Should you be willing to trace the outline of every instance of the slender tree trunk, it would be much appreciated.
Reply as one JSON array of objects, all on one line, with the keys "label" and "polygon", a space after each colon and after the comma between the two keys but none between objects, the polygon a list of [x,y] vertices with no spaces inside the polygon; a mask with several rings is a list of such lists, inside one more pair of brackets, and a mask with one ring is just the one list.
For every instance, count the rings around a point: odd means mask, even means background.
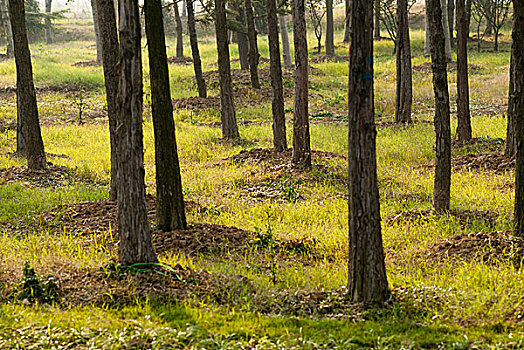
[{"label": "slender tree trunk", "polygon": [[512,46],[511,52],[509,82],[508,110],[507,111],[507,131],[505,143],[504,155],[511,157],[516,156],[517,148],[515,132],[515,119],[516,121],[514,106],[514,96],[515,92],[514,81],[514,75],[515,53]]},{"label": "slender tree trunk", "polygon": [[425,10],[425,33],[424,50],[424,54],[426,55],[430,55],[431,51],[430,48],[430,34],[429,25],[428,12],[427,5],[426,3]]},{"label": "slender tree trunk", "polygon": [[116,134],[118,171],[118,223],[120,243],[119,248],[119,262],[123,265],[154,262],[158,261],[153,248],[148,220],[145,200],[144,165],[142,119],[143,99],[141,48],[140,43],[141,31],[138,2],[134,0],[119,0],[119,28],[120,50],[119,79]]},{"label": "slender tree trunk", "polygon": [[381,18],[380,9],[380,0],[373,0],[374,2],[374,39],[380,39],[380,16]]},{"label": "slender tree trunk", "polygon": [[[52,33],[51,22],[50,20],[47,16],[45,19],[45,26],[46,24],[45,31],[45,38],[46,44],[50,44],[53,42],[52,37]],[[53,0],[45,0],[45,13],[49,15],[51,13],[52,1]]]},{"label": "slender tree trunk", "polygon": [[305,9],[305,0],[294,0],[293,5],[293,25],[295,56],[295,75],[294,86],[295,90],[294,99],[293,143],[293,163],[307,167],[311,167],[311,155],[309,125],[308,102],[308,58],[306,28]]},{"label": "slender tree trunk", "polygon": [[494,52],[498,52],[498,43],[499,33],[499,29],[495,27],[494,30]]},{"label": "slender tree trunk", "polygon": [[524,0],[513,0],[514,13],[513,16],[512,49],[514,53],[513,79],[514,85],[514,113],[516,128],[517,149],[516,158],[516,171],[515,208],[515,222],[516,234],[521,237],[524,236]]},{"label": "slender tree trunk", "polygon": [[17,88],[16,92],[17,98],[17,153],[27,157],[28,165],[29,169],[43,169],[47,168],[47,162],[40,128],[35,90],[34,88],[32,66],[27,36],[25,17],[24,0],[9,0],[9,14],[11,21],[12,30],[13,30]]},{"label": "slender tree trunk", "polygon": [[119,78],[118,66],[119,56],[115,54],[119,49],[118,37],[114,4],[114,0],[96,0],[96,6],[98,10],[98,15],[100,27],[100,31],[103,67],[104,73],[109,125],[111,152],[111,183],[109,197],[112,201],[117,199],[117,175],[116,146],[115,135],[117,115],[117,98]]},{"label": "slender tree trunk", "polygon": [[13,37],[12,33],[10,20],[8,11],[7,0],[0,0],[0,10],[2,14],[2,22],[5,30],[6,36],[6,54],[7,58],[13,58],[14,56],[14,50]]},{"label": "slender tree trunk", "polygon": [[161,0],[147,0],[144,2],[146,31],[148,45],[152,106],[152,113],[154,128],[157,199],[156,215],[158,227],[165,231],[187,228],[177,147],[171,99],[164,29],[162,15],[162,5]]},{"label": "slender tree trunk", "polygon": [[454,44],[454,33],[455,13],[455,0],[447,0],[448,2],[447,7],[448,25],[450,36],[450,42],[452,49],[455,45]]},{"label": "slender tree trunk", "polygon": [[382,303],[388,299],[390,295],[387,279],[383,250],[380,219],[380,207],[377,174],[376,151],[376,131],[374,119],[373,66],[373,43],[372,30],[373,26],[372,3],[367,0],[352,0],[351,22],[352,26],[349,71],[348,115],[349,121],[348,163],[349,171],[349,234],[348,293],[351,300],[355,302],[372,303]]},{"label": "slender tree trunk", "polygon": [[407,0],[397,0],[397,16],[398,20],[397,31],[397,44],[396,55],[397,77],[396,105],[395,112],[395,121],[399,123],[411,123],[412,99],[412,76],[411,53],[409,30],[408,9]]},{"label": "slender tree trunk", "polygon": [[470,114],[469,101],[468,63],[467,50],[467,46],[468,32],[467,28],[468,22],[466,10],[465,0],[457,0],[456,6],[457,16],[457,119],[458,123],[457,128],[457,141],[464,142],[471,140],[472,136],[472,131]]},{"label": "slender tree trunk", "polygon": [[258,89],[260,88],[260,84],[258,76],[258,72],[259,54],[257,42],[257,34],[255,26],[253,11],[251,0],[244,0],[245,11],[248,34],[249,49],[248,56],[249,62],[251,83],[253,88]]},{"label": "slender tree trunk", "polygon": [[188,1],[184,0],[182,2],[182,10],[181,17],[183,21],[187,20],[187,2]]},{"label": "slender tree trunk", "polygon": [[343,42],[345,43],[349,43],[350,41],[350,25],[351,7],[350,0],[345,0],[345,18],[344,33]]},{"label": "slender tree trunk", "polygon": [[96,60],[98,64],[102,64],[102,56],[101,41],[99,27],[99,21],[96,4],[96,0],[91,0],[91,5],[95,32],[96,46]]},{"label": "slender tree trunk", "polygon": [[183,50],[183,24],[180,15],[178,6],[178,2],[175,2],[173,7],[174,11],[175,21],[176,27],[175,25],[176,35],[176,57],[184,57]]},{"label": "slender tree trunk", "polygon": [[290,49],[290,45],[288,33],[286,16],[284,15],[279,15],[279,20],[281,36],[282,44],[282,51],[284,66],[288,68],[292,68],[293,65],[292,62],[291,54]]},{"label": "slender tree trunk", "polygon": [[220,81],[221,113],[222,131],[223,139],[239,139],[239,135],[235,112],[233,95],[232,82],[230,68],[230,60],[227,36],[226,13],[224,0],[215,0],[215,23],[218,58],[218,66]]},{"label": "slender tree trunk", "polygon": [[[249,70],[249,61],[248,56],[249,46],[247,34],[240,31],[232,32],[233,43],[235,40],[237,43],[241,70]],[[245,12],[242,6],[238,3],[234,3],[235,9],[237,13],[236,20],[240,23],[245,23]]]},{"label": "slender tree trunk", "polygon": [[441,0],[442,25],[443,27],[445,42],[445,52],[449,63],[450,62],[452,61],[452,54],[451,45],[450,34],[448,16],[447,5],[447,1],[449,0]]},{"label": "slender tree trunk", "polygon": [[446,66],[447,62],[445,47],[445,36],[442,19],[442,8],[439,0],[427,0],[427,6],[430,34],[432,68],[433,72],[433,83],[435,98],[435,116],[436,146],[435,175],[434,184],[433,203],[435,211],[442,212],[449,210],[450,204],[451,160],[450,108]]},{"label": "slender tree trunk", "polygon": [[333,0],[326,0],[326,51],[326,55],[331,56],[333,56],[335,51],[334,46],[334,33],[333,10]]},{"label": "slender tree trunk", "polygon": [[199,97],[206,98],[207,94],[206,84],[203,77],[202,68],[198,45],[198,41],[195,24],[194,11],[193,4],[193,0],[187,0],[187,8],[188,20],[187,22],[193,60],[194,71],[198,89]]},{"label": "slender tree trunk", "polygon": [[272,102],[273,128],[273,144],[276,151],[281,152],[287,149],[286,131],[284,107],[284,102],[282,76],[282,70],[281,65],[278,32],[278,24],[276,0],[266,0],[268,23],[268,37],[269,43],[270,65],[271,84],[273,93]]}]

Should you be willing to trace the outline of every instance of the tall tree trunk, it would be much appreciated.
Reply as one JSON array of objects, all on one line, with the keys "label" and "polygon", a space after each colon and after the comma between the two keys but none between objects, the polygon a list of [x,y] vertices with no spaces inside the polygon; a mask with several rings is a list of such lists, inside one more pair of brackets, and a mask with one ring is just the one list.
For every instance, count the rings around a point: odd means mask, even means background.
[{"label": "tall tree trunk", "polygon": [[281,65],[278,32],[278,24],[276,0],[266,0],[268,23],[268,32],[270,63],[270,70],[272,91],[273,95],[272,100],[273,130],[273,144],[276,151],[281,152],[287,149],[286,131],[284,105],[283,87],[282,78],[282,70]]},{"label": "tall tree trunk", "polygon": [[202,66],[199,52],[197,35],[195,23],[193,3],[194,0],[187,0],[187,7],[188,19],[187,23],[193,60],[193,63],[198,90],[199,97],[207,98],[207,93],[206,84],[203,75],[202,70]]},{"label": "tall tree trunk", "polygon": [[374,12],[373,10],[374,16],[374,39],[380,39],[380,16],[381,18],[380,10],[380,0],[373,0],[374,2]]},{"label": "tall tree trunk", "polygon": [[118,37],[116,20],[114,4],[114,0],[96,0],[96,6],[98,10],[99,26],[100,32],[103,64],[109,125],[111,152],[111,181],[109,197],[112,201],[117,199],[117,175],[116,146],[115,135],[117,115],[117,98],[119,78],[118,66],[119,58],[116,54],[119,49]]},{"label": "tall tree trunk", "polygon": [[175,1],[173,8],[174,10],[175,21],[176,27],[175,25],[176,35],[176,57],[184,57],[183,50],[183,24],[180,15],[178,6],[178,2]]},{"label": "tall tree trunk", "polygon": [[345,43],[349,43],[350,41],[350,25],[351,7],[350,0],[345,0],[345,16],[344,33],[343,42]]},{"label": "tall tree trunk", "polygon": [[349,71],[348,116],[349,120],[348,164],[349,170],[349,234],[348,293],[351,300],[355,302],[372,303],[381,303],[387,300],[390,294],[388,286],[383,250],[380,219],[380,208],[377,175],[376,150],[376,131],[374,119],[373,66],[373,43],[372,30],[373,26],[372,3],[367,0],[352,0],[351,22],[352,26]]},{"label": "tall tree trunk", "polygon": [[187,2],[186,0],[182,0],[182,10],[181,17],[183,21],[187,20]]},{"label": "tall tree trunk", "polygon": [[524,0],[513,0],[514,13],[513,16],[512,49],[514,56],[513,76],[514,84],[514,113],[516,128],[517,149],[516,158],[516,171],[515,208],[515,222],[516,234],[522,238],[524,235]]},{"label": "tall tree trunk", "polygon": [[512,157],[516,155],[517,148],[515,130],[515,119],[516,121],[514,106],[514,95],[515,91],[514,82],[514,75],[515,53],[512,46],[511,52],[509,82],[509,87],[507,117],[507,129],[504,154],[507,156]]},{"label": "tall tree trunk", "polygon": [[424,50],[424,54],[426,55],[430,55],[431,52],[430,47],[430,37],[429,22],[427,5],[426,3],[425,10],[425,33]]},{"label": "tall tree trunk", "polygon": [[290,45],[288,33],[287,23],[286,16],[284,15],[279,15],[279,20],[281,36],[282,44],[282,51],[284,66],[288,68],[292,68],[292,61],[290,49]]},{"label": "tall tree trunk", "polygon": [[397,16],[398,20],[397,31],[397,41],[396,56],[397,78],[396,105],[395,112],[395,121],[399,123],[411,123],[412,99],[412,75],[411,52],[409,31],[408,10],[407,0],[397,0]]},{"label": "tall tree trunk", "polygon": [[[249,70],[249,60],[248,58],[249,46],[247,34],[240,31],[235,31],[237,32],[232,32],[232,37],[234,42],[236,40],[238,48],[239,58],[241,70]],[[234,3],[235,9],[237,13],[236,18],[237,22],[241,23],[245,23],[245,12],[242,6],[238,3]]]},{"label": "tall tree trunk", "polygon": [[142,125],[143,95],[141,49],[140,43],[141,31],[138,2],[134,0],[119,0],[119,28],[120,50],[119,79],[116,134],[118,171],[118,223],[120,243],[119,248],[119,262],[123,265],[142,263],[157,262],[157,258],[153,248],[147,214],[145,199],[143,136]]},{"label": "tall tree trunk", "polygon": [[494,30],[494,52],[498,52],[498,43],[499,33],[499,29],[495,27]]},{"label": "tall tree trunk", "polygon": [[455,0],[447,0],[448,2],[447,7],[448,25],[450,36],[450,41],[451,47],[454,47],[454,33],[455,13]]},{"label": "tall tree trunk", "polygon": [[12,29],[13,30],[17,88],[16,92],[17,98],[17,153],[27,157],[28,165],[29,169],[43,169],[47,168],[47,162],[40,128],[35,90],[33,80],[33,75],[31,59],[28,42],[25,18],[24,0],[9,0],[9,13]]},{"label": "tall tree trunk", "polygon": [[91,3],[93,19],[95,32],[96,46],[96,60],[98,64],[102,64],[102,54],[101,41],[99,27],[100,26],[99,22],[98,13],[96,5],[96,0],[91,0]]},{"label": "tall tree trunk", "polygon": [[449,63],[450,62],[452,61],[452,54],[451,45],[450,34],[448,16],[447,5],[447,1],[449,0],[441,0],[442,25],[443,27],[445,42],[445,52]]},{"label": "tall tree trunk", "polygon": [[260,88],[260,84],[258,76],[258,72],[259,54],[257,42],[257,34],[255,26],[253,11],[251,0],[244,0],[244,3],[246,19],[248,34],[249,50],[248,55],[249,62],[251,83],[253,88],[258,89]]},{"label": "tall tree trunk", "polygon": [[326,0],[326,45],[325,43],[326,49],[326,55],[330,56],[334,55],[334,34],[333,11],[333,0]]},{"label": "tall tree trunk", "polygon": [[[52,37],[52,33],[51,22],[50,20],[47,16],[45,19],[45,26],[46,24],[45,31],[45,38],[46,44],[50,44],[53,42]],[[53,0],[45,0],[45,13],[49,15],[51,13],[52,1]]]},{"label": "tall tree trunk", "polygon": [[224,0],[215,0],[215,21],[216,37],[218,56],[218,64],[221,104],[222,135],[224,139],[239,139],[239,135],[235,112],[233,95],[232,82],[230,68],[230,60],[227,36],[226,13]]},{"label": "tall tree trunk", "polygon": [[305,12],[305,0],[294,0],[293,5],[293,27],[295,52],[294,103],[293,138],[293,163],[307,167],[311,167],[311,155],[309,125],[308,102],[308,59]]},{"label": "tall tree trunk", "polygon": [[158,227],[165,231],[187,228],[177,147],[171,99],[164,29],[162,15],[162,5],[161,0],[147,0],[144,2],[146,31],[148,45],[152,106],[152,115],[154,127],[157,201],[156,214]]},{"label": "tall tree trunk", "polygon": [[429,22],[430,35],[432,68],[433,72],[433,83],[435,98],[435,115],[436,149],[435,172],[433,200],[434,209],[438,212],[444,212],[450,209],[451,162],[451,143],[450,120],[450,111],[448,85],[447,78],[447,61],[445,47],[445,36],[442,19],[442,8],[439,0],[427,0],[427,7]]},{"label": "tall tree trunk", "polygon": [[456,6],[457,16],[457,119],[458,123],[457,128],[457,140],[460,142],[465,142],[471,140],[472,136],[472,131],[470,114],[469,101],[468,63],[467,50],[468,29],[467,31],[468,21],[465,0],[457,0]]},{"label": "tall tree trunk", "polygon": [[0,0],[0,9],[2,16],[2,22],[5,30],[6,36],[6,54],[7,58],[13,58],[14,56],[14,50],[13,37],[12,33],[10,20],[8,11],[7,0]]}]

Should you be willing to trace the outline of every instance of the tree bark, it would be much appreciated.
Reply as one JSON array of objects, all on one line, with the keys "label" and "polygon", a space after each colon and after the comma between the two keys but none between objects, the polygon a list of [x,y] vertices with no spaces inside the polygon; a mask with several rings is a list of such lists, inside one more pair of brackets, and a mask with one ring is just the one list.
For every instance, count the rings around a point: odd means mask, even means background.
[{"label": "tree bark", "polygon": [[47,168],[47,162],[40,128],[35,90],[33,80],[33,75],[31,57],[28,43],[25,17],[24,0],[9,0],[9,14],[13,33],[17,88],[16,92],[17,98],[17,153],[27,157],[28,165],[29,168],[38,170]]},{"label": "tree bark", "polygon": [[455,0],[447,0],[448,2],[447,7],[448,25],[450,36],[450,41],[451,47],[454,47],[454,33],[455,13]]},{"label": "tree bark", "polygon": [[397,0],[397,16],[398,20],[397,27],[397,41],[396,56],[397,78],[396,102],[395,115],[395,121],[398,123],[411,123],[412,99],[412,75],[411,52],[409,31],[408,10],[407,0]]},{"label": "tree bark", "polygon": [[101,40],[102,57],[106,94],[110,135],[111,155],[111,181],[109,197],[112,201],[117,199],[117,175],[116,146],[115,135],[117,115],[117,98],[119,78],[118,66],[119,58],[115,53],[119,50],[118,36],[114,4],[114,0],[96,0],[96,5],[98,12],[100,36]]},{"label": "tree bark", "polygon": [[197,35],[195,23],[194,13],[193,0],[187,0],[187,9],[188,19],[187,23],[193,60],[193,64],[195,73],[195,77],[197,84],[198,89],[199,97],[206,98],[207,94],[206,84],[203,75],[202,70],[202,66],[199,52]]},{"label": "tree bark", "polygon": [[98,64],[102,64],[102,52],[101,43],[100,32],[99,27],[100,27],[98,15],[98,11],[96,5],[96,0],[91,0],[92,13],[93,17],[94,26],[96,43],[96,61]]},{"label": "tree bark", "polygon": [[515,123],[514,96],[515,89],[514,84],[514,75],[515,53],[512,47],[511,52],[509,82],[508,106],[507,113],[507,131],[505,143],[504,155],[511,157],[516,156],[517,148],[515,132]]},{"label": "tree bark", "polygon": [[348,113],[349,123],[348,162],[349,170],[349,234],[348,293],[351,300],[355,302],[372,303],[382,303],[388,299],[390,295],[387,279],[383,250],[380,219],[380,207],[377,175],[376,152],[376,131],[374,119],[373,66],[373,31],[372,2],[365,0],[352,0],[351,22],[352,26],[349,71]]},{"label": "tree bark", "polygon": [[154,127],[157,198],[156,216],[158,227],[166,232],[176,229],[187,229],[180,171],[171,99],[163,19],[162,18],[162,5],[161,0],[144,0],[146,32],[148,45],[152,107],[152,115]]},{"label": "tree bark", "polygon": [[[45,19],[45,26],[46,24],[45,31],[45,38],[46,44],[50,44],[53,42],[52,37],[52,33],[51,22],[50,20],[47,16]],[[51,13],[52,1],[53,0],[45,0],[45,13],[49,15]]]},{"label": "tree bark", "polygon": [[471,140],[472,136],[472,131],[470,114],[469,101],[468,63],[467,50],[468,28],[467,30],[468,22],[465,0],[457,0],[456,6],[457,16],[457,119],[458,123],[457,128],[457,140],[460,142],[465,142]]},{"label": "tree bark", "polygon": [[374,39],[380,39],[380,0],[373,0],[374,2]]},{"label": "tree bark", "polygon": [[143,96],[141,51],[140,41],[141,35],[140,19],[137,0],[119,0],[119,7],[120,69],[118,94],[116,139],[117,143],[118,181],[118,223],[120,243],[119,248],[119,262],[123,265],[128,265],[136,263],[149,263],[158,261],[152,244],[146,209],[145,198],[143,138],[142,124]]},{"label": "tree bark", "polygon": [[[247,34],[240,31],[232,32],[233,43],[236,40],[238,48],[239,58],[241,70],[249,70],[249,57],[248,59],[249,51],[249,44]],[[238,3],[234,3],[235,9],[237,13],[236,18],[237,22],[241,23],[245,23],[245,12],[242,6]]]},{"label": "tree bark", "polygon": [[449,25],[447,5],[448,0],[441,0],[442,25],[443,27],[445,42],[445,52],[449,63],[450,62],[452,61],[452,54],[451,45],[450,34]]},{"label": "tree bark", "polygon": [[515,208],[515,222],[516,234],[522,238],[524,235],[524,0],[513,0],[513,7],[514,11],[513,16],[512,47],[514,54],[513,79],[514,85],[514,107],[513,105],[516,128],[517,149],[516,158],[516,171]]},{"label": "tree bark", "polygon": [[345,0],[345,16],[344,33],[343,42],[345,43],[349,43],[350,41],[350,25],[351,7],[350,0]]},{"label": "tree bark", "polygon": [[215,23],[218,58],[218,64],[221,104],[222,135],[224,139],[239,139],[239,135],[234,106],[232,83],[230,68],[230,60],[227,36],[226,13],[224,0],[215,0]]},{"label": "tree bark", "polygon": [[428,12],[427,5],[426,3],[425,10],[425,33],[424,50],[424,54],[426,55],[430,55],[431,51],[430,48],[430,34],[429,25]]},{"label": "tree bark", "polygon": [[447,62],[445,47],[445,36],[442,19],[442,8],[439,0],[427,0],[427,7],[430,33],[431,53],[433,76],[433,83],[435,98],[435,114],[436,150],[435,171],[433,201],[435,211],[440,212],[449,211],[450,203],[451,165],[451,143],[450,120],[450,112],[449,97],[446,66]]},{"label": "tree bark", "polygon": [[0,0],[0,10],[2,14],[2,22],[4,26],[6,35],[6,57],[9,58],[13,58],[14,56],[14,50],[13,37],[12,33],[10,20],[8,11],[7,0]]},{"label": "tree bark", "polygon": [[266,2],[268,18],[268,32],[270,63],[270,71],[272,91],[273,95],[272,100],[273,130],[273,144],[276,151],[281,152],[287,149],[286,128],[285,121],[284,102],[282,76],[282,70],[280,58],[280,54],[278,32],[278,24],[276,0],[267,0]]},{"label": "tree bark", "polygon": [[282,51],[284,66],[288,68],[292,68],[293,65],[292,62],[288,32],[286,16],[284,15],[279,15],[279,19],[280,29],[282,44]]},{"label": "tree bark", "polygon": [[306,167],[311,167],[311,155],[309,125],[308,102],[308,59],[305,12],[305,0],[294,0],[293,5],[293,27],[295,52],[294,103],[293,138],[293,163]]},{"label": "tree bark", "polygon": [[325,42],[326,50],[326,55],[333,56],[335,52],[334,45],[334,31],[333,8],[333,0],[326,0],[326,44]]},{"label": "tree bark", "polygon": [[251,83],[253,88],[258,89],[260,88],[260,84],[258,76],[258,72],[259,54],[257,42],[257,34],[255,26],[253,11],[251,0],[244,0],[245,11],[248,34],[249,51],[248,54],[250,73]]},{"label": "tree bark", "polygon": [[178,6],[178,2],[175,1],[173,6],[176,26],[175,25],[176,37],[176,57],[184,57],[183,50],[183,24],[180,15]]}]

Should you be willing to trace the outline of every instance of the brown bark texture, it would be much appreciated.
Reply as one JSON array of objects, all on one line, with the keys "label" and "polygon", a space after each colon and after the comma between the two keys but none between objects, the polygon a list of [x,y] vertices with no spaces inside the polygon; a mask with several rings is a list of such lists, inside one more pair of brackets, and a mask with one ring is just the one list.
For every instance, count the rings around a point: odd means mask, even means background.
[{"label": "brown bark texture", "polygon": [[311,167],[311,155],[309,125],[308,102],[308,58],[306,28],[305,9],[305,0],[294,0],[293,13],[293,26],[295,54],[294,99],[293,141],[293,163],[306,167]]},{"label": "brown bark texture", "polygon": [[221,113],[222,133],[223,139],[239,139],[239,135],[235,112],[233,96],[232,81],[230,67],[230,61],[227,30],[225,4],[224,0],[215,0],[215,24],[217,45],[218,57],[218,64],[220,91],[221,103]]},{"label": "brown bark texture", "polygon": [[173,5],[175,20],[176,42],[176,57],[184,57],[183,50],[183,24],[181,19],[179,10],[178,6],[178,2],[174,2],[174,7]]},{"label": "brown bark texture", "polygon": [[516,156],[517,147],[515,133],[515,122],[514,99],[514,69],[515,59],[514,57],[515,53],[512,47],[511,54],[510,62],[509,85],[508,104],[507,115],[507,128],[504,153],[507,156]]},{"label": "brown bark texture", "polygon": [[99,22],[98,11],[96,4],[96,0],[91,0],[92,13],[94,25],[96,44],[96,60],[98,64],[102,64],[102,55],[101,40],[99,26],[100,26]]},{"label": "brown bark texture", "polygon": [[349,232],[348,293],[351,300],[355,302],[372,303],[382,303],[388,299],[390,295],[387,279],[381,233],[379,196],[377,174],[376,151],[376,129],[374,119],[373,66],[373,4],[367,0],[352,0],[351,22],[352,26],[349,71],[348,105],[349,131],[348,155],[349,177]]},{"label": "brown bark texture", "polygon": [[269,53],[270,55],[270,70],[271,84],[273,96],[272,100],[273,130],[273,143],[275,150],[281,152],[287,149],[286,131],[284,105],[283,89],[282,74],[282,70],[280,58],[279,39],[278,34],[278,20],[276,0],[267,0],[266,3],[267,8],[268,26]]},{"label": "brown bark texture", "polygon": [[524,236],[524,0],[513,0],[513,6],[514,10],[513,19],[512,44],[512,51],[514,52],[513,75],[514,83],[513,104],[516,129],[517,149],[516,157],[515,204],[515,222],[516,234],[521,237]]},{"label": "brown bark texture", "polygon": [[9,14],[13,31],[15,63],[16,67],[17,125],[17,153],[26,157],[29,169],[43,169],[47,167],[47,163],[44,148],[39,121],[37,104],[33,78],[31,58],[28,42],[25,18],[24,0],[9,0]]},{"label": "brown bark texture", "polygon": [[472,136],[472,131],[469,102],[469,87],[468,68],[467,45],[468,36],[469,32],[467,28],[469,24],[468,17],[466,11],[466,5],[465,0],[456,0],[457,22],[457,123],[457,141],[464,142],[471,140]]},{"label": "brown bark texture", "polygon": [[279,21],[280,29],[282,44],[282,48],[283,62],[285,67],[290,68],[293,66],[292,61],[290,50],[290,45],[288,32],[286,16],[284,15],[279,15]]},{"label": "brown bark texture", "polygon": [[[50,44],[53,42],[52,38],[52,34],[51,21],[47,16],[45,19],[45,24],[46,26],[44,31],[46,44]],[[47,14],[51,14],[52,0],[45,0],[45,13]]]},{"label": "brown bark texture", "polygon": [[199,52],[197,35],[195,23],[193,1],[195,0],[187,0],[187,23],[190,40],[191,49],[192,53],[193,63],[199,96],[200,97],[207,98],[207,93],[206,84],[203,76],[201,60]]},{"label": "brown bark texture", "polygon": [[245,14],[246,21],[247,27],[249,48],[248,55],[251,83],[253,88],[258,89],[260,88],[260,84],[258,74],[259,54],[257,42],[257,34],[255,26],[253,10],[251,0],[244,0]]},{"label": "brown bark texture", "polygon": [[344,33],[343,42],[345,43],[349,43],[350,41],[350,25],[351,5],[350,0],[345,0],[345,14]]},{"label": "brown bark texture", "polygon": [[8,11],[7,0],[0,0],[0,10],[2,17],[2,24],[3,24],[6,36],[6,54],[7,58],[14,58],[14,50],[13,37],[12,33],[10,20]]},{"label": "brown bark texture", "polygon": [[334,30],[333,7],[333,0],[326,0],[326,40],[325,44],[326,48],[326,55],[332,56],[335,52],[334,45]]},{"label": "brown bark texture", "polygon": [[118,209],[119,249],[119,261],[123,266],[128,264],[158,262],[152,243],[145,202],[144,163],[142,122],[143,98],[140,21],[137,0],[119,0],[119,25],[120,55],[116,137],[118,170]]},{"label": "brown bark texture", "polygon": [[170,90],[164,28],[162,17],[162,7],[161,0],[144,0],[146,32],[148,45],[152,107],[152,116],[154,129],[157,201],[156,214],[157,226],[164,231],[187,228],[177,147]]},{"label": "brown bark texture", "polygon": [[398,123],[411,123],[412,101],[412,76],[411,49],[409,32],[408,11],[408,7],[407,0],[397,0],[397,33],[396,62],[397,76],[396,97],[395,120]]},{"label": "brown bark texture", "polygon": [[445,37],[442,22],[442,10],[439,0],[427,0],[426,4],[428,13],[433,81],[435,100],[435,115],[434,120],[436,136],[436,150],[435,171],[433,201],[434,209],[438,212],[444,212],[449,210],[450,202],[451,168],[451,143],[450,120],[450,111],[448,85],[447,78],[447,60],[445,46]]},{"label": "brown bark texture", "polygon": [[454,47],[454,36],[455,12],[456,8],[455,7],[455,0],[448,0],[447,7],[448,26],[450,35],[450,41],[451,47]]},{"label": "brown bark texture", "polygon": [[374,38],[376,39],[380,39],[380,0],[373,0],[374,4]]}]

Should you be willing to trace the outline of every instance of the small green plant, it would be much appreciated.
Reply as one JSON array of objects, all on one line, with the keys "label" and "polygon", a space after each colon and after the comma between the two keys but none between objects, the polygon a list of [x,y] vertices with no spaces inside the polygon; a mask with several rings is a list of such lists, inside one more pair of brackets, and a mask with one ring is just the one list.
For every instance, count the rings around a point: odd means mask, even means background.
[{"label": "small green plant", "polygon": [[280,252],[279,246],[279,242],[275,238],[273,230],[271,226],[271,215],[268,208],[268,210],[266,210],[267,220],[266,228],[265,232],[261,229],[257,227],[255,229],[255,237],[250,241],[250,245],[256,249],[260,249],[259,248],[267,250],[268,254],[266,257],[268,261],[266,266],[269,270],[271,275],[271,280],[273,284],[277,284],[277,277],[278,269],[277,258]]},{"label": "small green plant", "polygon": [[[77,108],[77,112],[76,119],[80,125],[84,123],[83,116],[83,114],[87,106],[85,99],[85,92],[84,88],[80,88],[80,90],[73,95],[73,103],[76,107]],[[79,79],[79,85],[81,85],[81,81]]]},{"label": "small green plant", "polygon": [[299,192],[299,188],[301,184],[301,180],[295,180],[291,178],[284,178],[284,180],[279,184],[279,188],[280,190],[283,194],[286,199],[294,203],[296,203],[298,199],[302,198]]},{"label": "small green plant", "polygon": [[26,261],[23,270],[23,276],[20,283],[16,287],[17,292],[16,297],[19,300],[26,300],[31,304],[36,302],[44,304],[51,304],[55,302],[59,302],[59,288],[57,279],[51,275],[45,277],[37,275],[34,269],[30,265],[28,261]]}]

